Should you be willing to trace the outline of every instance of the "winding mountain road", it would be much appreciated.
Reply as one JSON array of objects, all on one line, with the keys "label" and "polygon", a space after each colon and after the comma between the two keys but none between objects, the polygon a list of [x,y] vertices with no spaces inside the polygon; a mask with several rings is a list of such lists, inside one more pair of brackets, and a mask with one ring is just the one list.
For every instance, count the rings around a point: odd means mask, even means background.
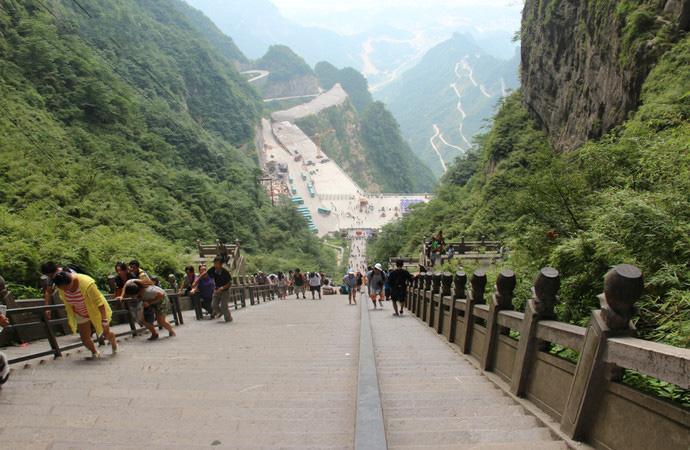
[{"label": "winding mountain road", "polygon": [[447,166],[435,142],[436,139],[439,138],[445,143],[442,137],[441,129],[435,124],[433,126],[435,133],[430,139],[429,141],[433,149],[437,155],[444,171],[444,173],[447,172]]},{"label": "winding mountain road", "polygon": [[253,83],[261,79],[268,77],[271,73],[269,71],[261,70],[249,70],[247,71],[241,72],[242,75],[255,75],[255,76],[247,80],[249,83]]}]

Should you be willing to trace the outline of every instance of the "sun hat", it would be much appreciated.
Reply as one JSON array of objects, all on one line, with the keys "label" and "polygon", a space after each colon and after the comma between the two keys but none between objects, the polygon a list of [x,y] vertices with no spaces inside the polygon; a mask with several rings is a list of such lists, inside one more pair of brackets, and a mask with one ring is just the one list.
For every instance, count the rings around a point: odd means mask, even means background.
[{"label": "sun hat", "polygon": [[374,267],[378,270],[382,271],[383,269],[382,270],[382,265],[380,263],[376,263]]}]

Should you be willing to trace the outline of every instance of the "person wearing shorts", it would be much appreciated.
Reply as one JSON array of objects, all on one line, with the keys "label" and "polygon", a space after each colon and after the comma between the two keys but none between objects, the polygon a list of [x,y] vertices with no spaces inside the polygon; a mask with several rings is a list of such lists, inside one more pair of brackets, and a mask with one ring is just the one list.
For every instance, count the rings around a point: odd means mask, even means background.
[{"label": "person wearing shorts", "polygon": [[391,297],[394,309],[395,310],[394,315],[402,315],[406,299],[407,287],[408,283],[412,281],[412,276],[408,271],[403,268],[404,263],[401,259],[396,262],[396,269],[390,272],[388,280],[391,291]]},{"label": "person wearing shorts", "polygon": [[159,325],[168,331],[170,337],[177,336],[171,325],[167,320],[167,316],[170,312],[170,302],[167,295],[163,289],[157,286],[147,286],[143,281],[136,279],[128,281],[125,285],[124,292],[125,296],[134,297],[142,302],[143,310],[143,325],[148,329],[151,335],[147,340],[157,340],[159,336],[157,331],[153,324],[156,320]]},{"label": "person wearing shorts", "polygon": [[299,268],[295,270],[293,277],[294,291],[295,289],[296,297],[298,300],[301,292],[303,299],[306,299],[306,288],[305,281],[304,277]]},{"label": "person wearing shorts", "polygon": [[111,344],[113,354],[117,353],[118,347],[116,338],[109,326],[112,315],[110,306],[103,295],[98,289],[94,280],[89,276],[63,270],[54,275],[53,282],[58,290],[59,297],[64,304],[69,326],[72,332],[79,332],[83,345],[92,352],[91,359],[97,359],[102,356],[97,350],[91,337],[93,328],[98,336],[103,334]]},{"label": "person wearing shorts", "polygon": [[344,276],[343,280],[343,284],[347,287],[348,291],[349,299],[349,304],[352,305],[352,304],[357,305],[356,296],[356,292],[360,289],[356,285],[358,279],[352,269],[350,269],[347,275]]},{"label": "person wearing shorts", "polygon": [[385,278],[385,274],[380,263],[377,263],[368,275],[367,277],[368,293],[374,305],[374,309],[376,309],[376,301],[378,297],[379,306],[383,309],[384,290]]}]

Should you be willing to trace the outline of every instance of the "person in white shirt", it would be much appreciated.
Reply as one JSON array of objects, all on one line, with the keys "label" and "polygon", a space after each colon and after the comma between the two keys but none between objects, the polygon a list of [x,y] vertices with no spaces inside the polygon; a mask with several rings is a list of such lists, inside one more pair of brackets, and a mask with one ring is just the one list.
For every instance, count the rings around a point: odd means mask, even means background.
[{"label": "person in white shirt", "polygon": [[318,272],[309,272],[308,282],[310,287],[310,291],[313,299],[315,299],[315,293],[319,293],[318,294],[319,299],[321,299],[321,277]]}]

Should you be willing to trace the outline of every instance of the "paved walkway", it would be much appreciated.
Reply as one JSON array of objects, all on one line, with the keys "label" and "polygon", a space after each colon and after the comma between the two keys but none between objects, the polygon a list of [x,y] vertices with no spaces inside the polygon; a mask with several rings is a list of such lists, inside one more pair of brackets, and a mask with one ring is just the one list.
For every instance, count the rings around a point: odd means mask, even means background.
[{"label": "paved walkway", "polygon": [[328,297],[323,301],[276,301],[238,311],[234,323],[196,321],[187,313],[185,325],[178,328],[178,337],[152,342],[139,338],[122,342],[120,355],[93,362],[82,360],[84,353],[24,369],[15,370],[8,385],[0,393],[0,448],[186,448],[215,446],[237,448],[353,448],[359,333],[359,308],[347,306],[344,298]]},{"label": "paved walkway", "polygon": [[[87,362],[84,353],[72,352],[69,357],[15,370],[6,388],[0,391],[0,448],[190,448],[215,446],[223,448],[354,448],[360,351],[360,313],[368,314],[361,306],[348,306],[345,296],[327,296],[323,301],[300,300],[276,301],[240,310],[232,323],[197,321],[187,312],[185,325],[178,328],[178,337],[148,343],[142,338],[121,340],[122,353]],[[379,401],[366,401],[360,417],[383,417],[388,448],[499,448],[564,449],[542,425],[493,385],[448,344],[413,316],[393,317],[390,302],[384,310],[369,311],[374,352],[365,351],[364,374],[378,374],[381,408],[371,409]],[[376,379],[366,385],[365,393],[376,392]],[[383,426],[371,428],[382,437]]]},{"label": "paved walkway", "polygon": [[549,431],[492,383],[430,328],[411,315],[393,316],[392,305],[386,301],[384,310],[370,311],[383,411],[387,434],[387,441],[389,449],[400,448],[458,449],[464,448],[517,449],[566,449],[565,444],[554,441]]}]

